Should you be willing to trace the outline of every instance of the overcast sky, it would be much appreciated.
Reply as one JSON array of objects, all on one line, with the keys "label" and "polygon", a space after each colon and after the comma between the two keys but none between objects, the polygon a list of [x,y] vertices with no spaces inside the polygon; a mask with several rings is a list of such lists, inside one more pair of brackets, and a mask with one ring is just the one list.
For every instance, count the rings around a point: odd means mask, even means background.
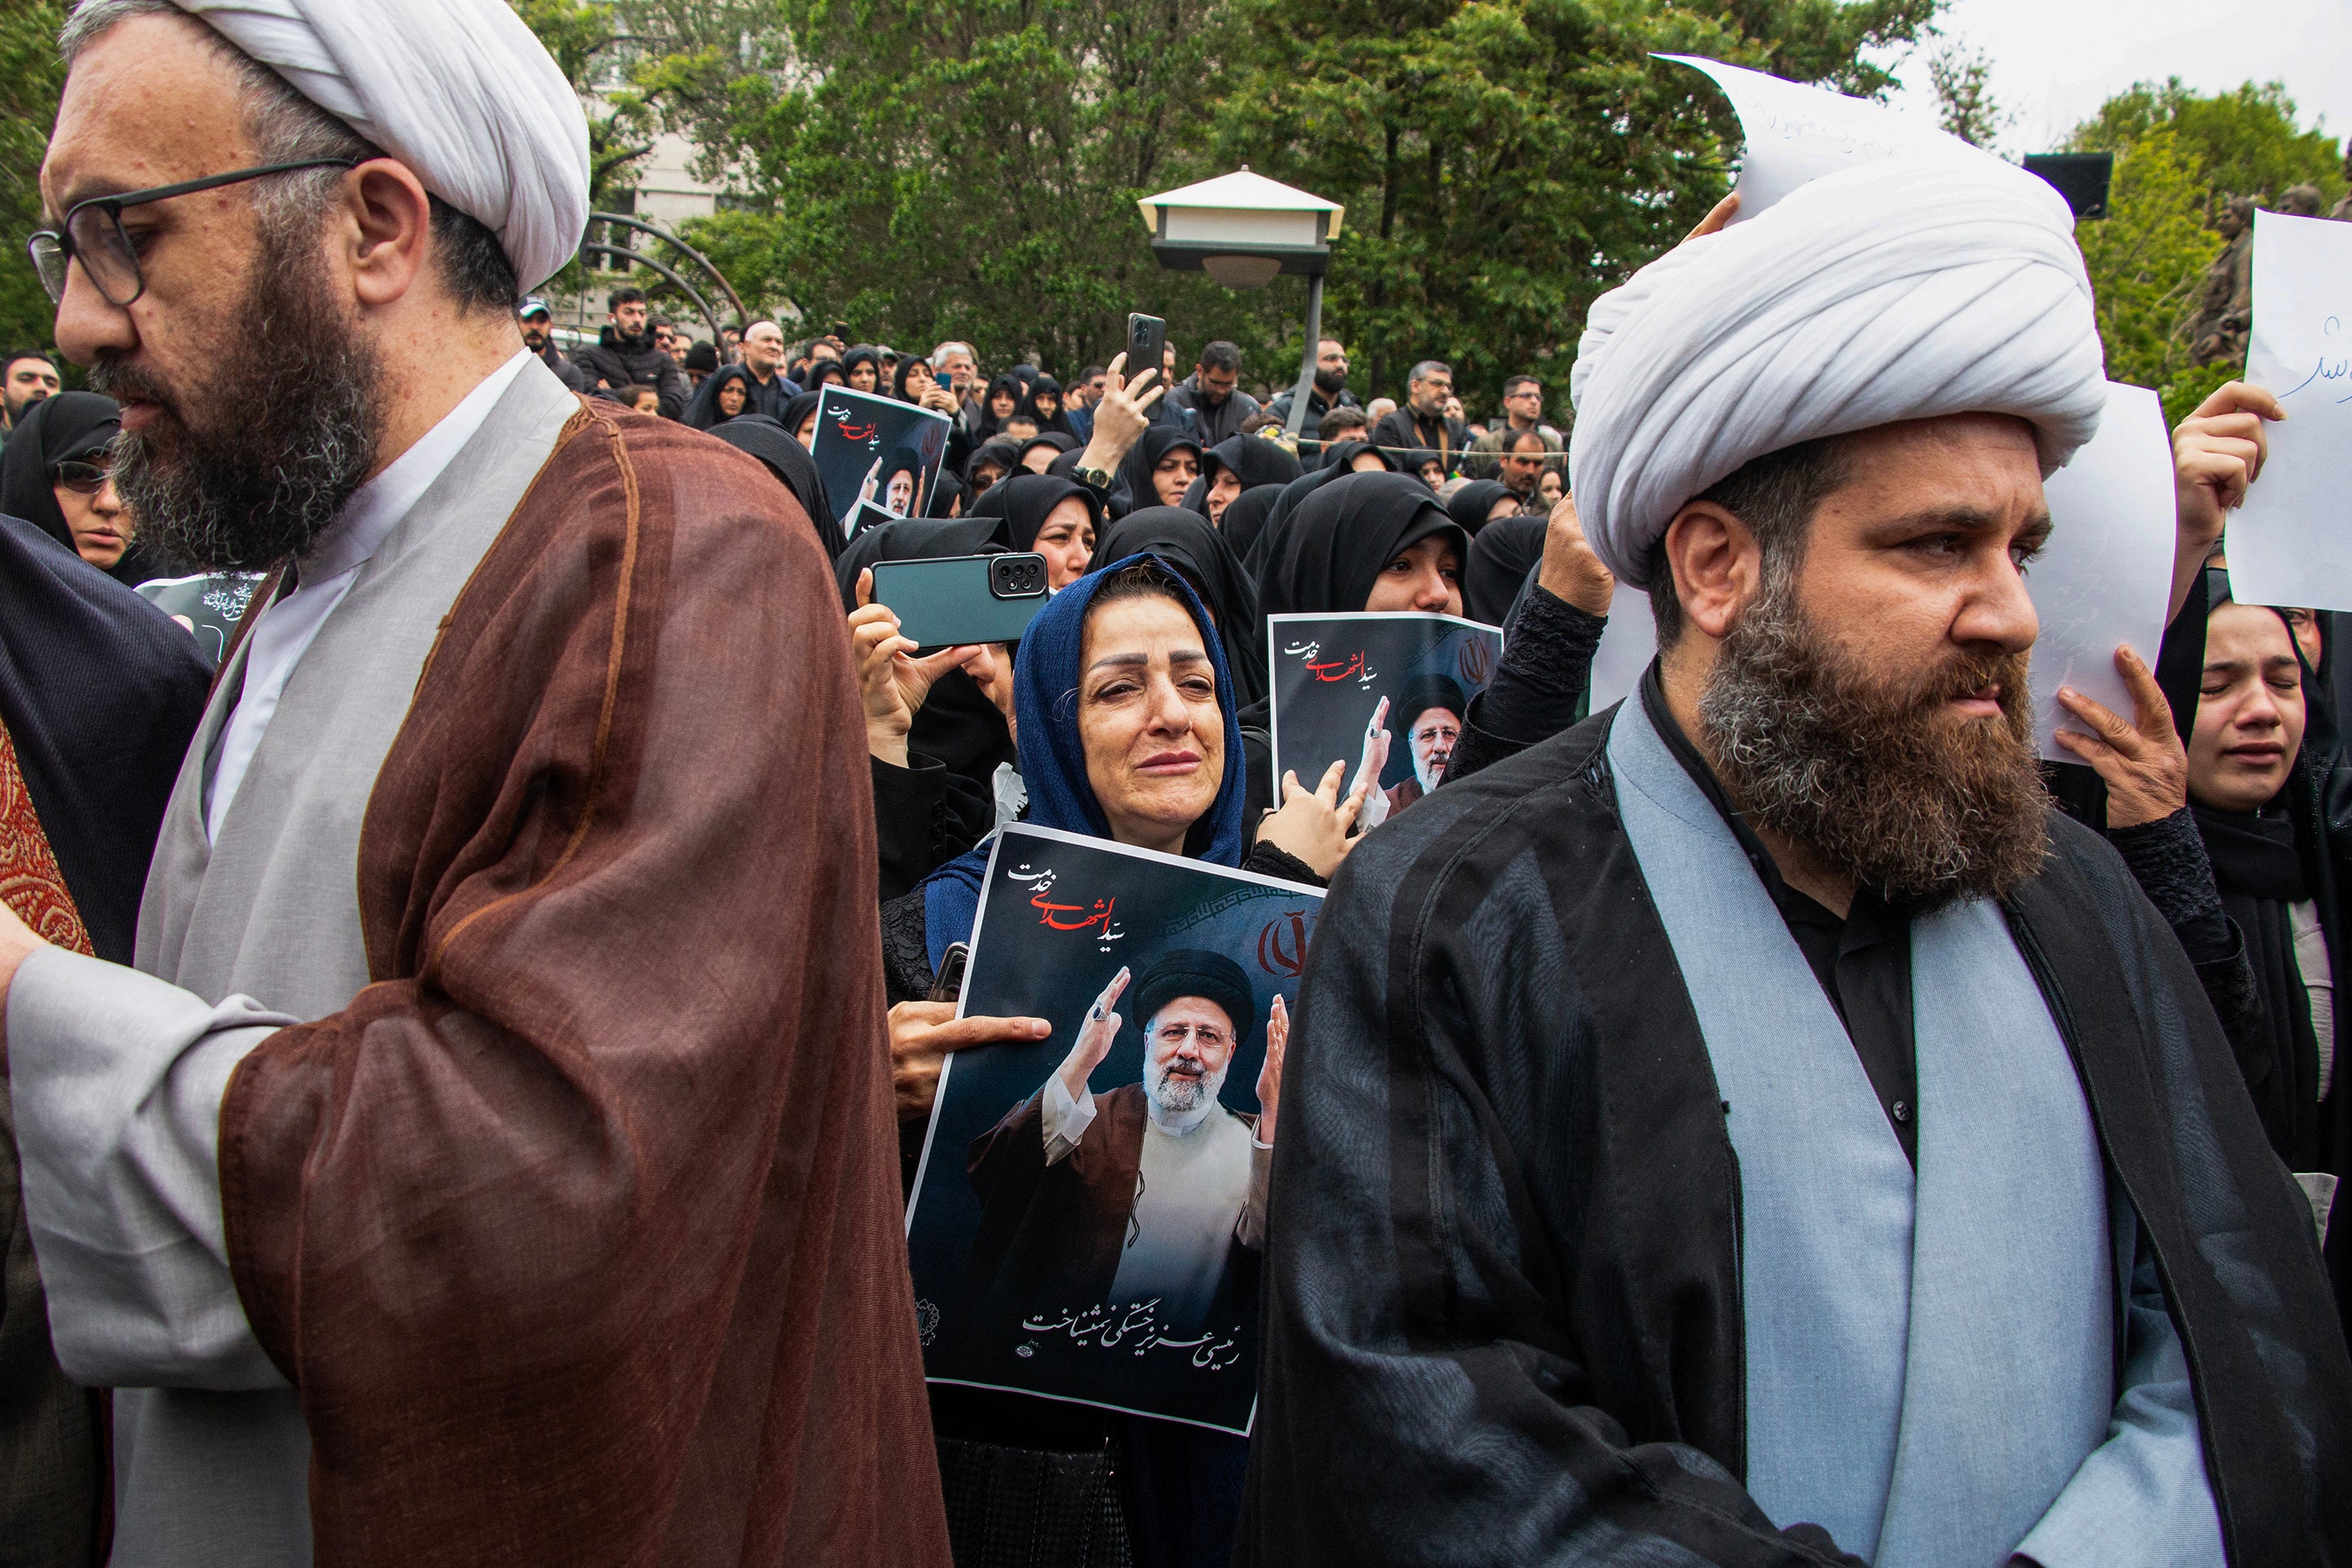
[{"label": "overcast sky", "polygon": [[[2011,154],[2048,150],[2108,97],[2137,80],[2179,76],[2192,89],[2209,92],[2249,80],[2284,80],[2306,129],[2318,119],[2339,142],[2352,130],[2352,0],[2242,0],[2218,6],[2210,0],[1951,0],[1941,24],[1946,33],[1990,56],[1995,100],[2020,116],[2002,140],[2001,150]],[[1900,68],[1905,89],[1896,100],[1908,110],[1933,115],[1923,50]]]}]

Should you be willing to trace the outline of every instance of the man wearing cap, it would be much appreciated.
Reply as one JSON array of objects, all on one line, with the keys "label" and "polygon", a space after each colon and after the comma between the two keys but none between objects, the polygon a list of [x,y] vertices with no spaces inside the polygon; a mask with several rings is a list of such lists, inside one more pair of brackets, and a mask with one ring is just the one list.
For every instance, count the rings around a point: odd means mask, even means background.
[{"label": "man wearing cap", "polygon": [[68,75],[41,180],[49,226],[32,245],[64,348],[123,409],[115,479],[147,535],[211,568],[268,568],[189,751],[157,840],[131,965],[74,954],[0,917],[0,985],[25,1205],[59,1364],[113,1397],[115,1565],[947,1562],[900,1228],[877,973],[837,932],[872,926],[871,829],[851,668],[806,519],[760,465],[698,434],[576,397],[519,338],[514,302],[572,257],[588,209],[587,124],[562,72],[502,0],[82,0],[61,36]]},{"label": "man wearing cap", "polygon": [[1118,1038],[1124,1019],[1116,1008],[1130,977],[1123,967],[1095,1001],[1066,1058],[1041,1088],[970,1146],[967,1168],[983,1210],[973,1258],[986,1296],[980,1321],[997,1324],[1039,1310],[1158,1301],[1157,1319],[1189,1333],[1214,1318],[1234,1247],[1262,1248],[1265,1183],[1288,1014],[1278,996],[1269,1013],[1267,1065],[1259,1080],[1261,1115],[1234,1111],[1219,1099],[1225,1076],[1258,1016],[1251,983],[1237,963],[1217,952],[1179,949],[1160,956],[1140,977],[1132,1005],[1143,1032],[1143,1079],[1096,1096],[1087,1082]]},{"label": "man wearing cap", "polygon": [[517,320],[525,348],[549,368],[570,390],[583,394],[594,391],[593,381],[578,369],[554,344],[551,308],[545,300],[533,294],[523,299],[517,309]]},{"label": "man wearing cap", "polygon": [[1423,798],[1441,784],[1460,733],[1467,702],[1458,683],[1444,676],[1429,676],[1410,683],[1395,705],[1391,720],[1406,739],[1412,763],[1413,774],[1385,791],[1389,816]]},{"label": "man wearing cap", "polygon": [[2063,200],[2020,170],[1895,159],[1823,175],[1735,226],[1709,226],[1593,305],[1573,376],[1578,511],[1601,561],[1653,601],[1661,652],[1634,698],[1444,788],[1360,843],[1330,889],[1306,977],[1268,1225],[1266,1342],[1240,1557],[1255,1563],[1517,1563],[2321,1564],[2352,1557],[2352,1381],[2305,1200],[2269,1150],[2193,967],[2106,843],[2047,808],[2024,675],[2038,625],[2021,574],[2051,526],[2042,480],[2090,437],[2106,394],[2089,290]]}]

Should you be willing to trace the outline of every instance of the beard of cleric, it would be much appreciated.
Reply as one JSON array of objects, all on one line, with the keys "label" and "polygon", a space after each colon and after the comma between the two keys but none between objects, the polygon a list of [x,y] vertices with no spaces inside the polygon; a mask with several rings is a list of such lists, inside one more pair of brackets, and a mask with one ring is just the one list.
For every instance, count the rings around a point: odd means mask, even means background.
[{"label": "beard of cleric", "polygon": [[236,318],[240,325],[203,391],[179,395],[127,363],[102,356],[90,373],[90,385],[102,393],[152,399],[162,415],[144,430],[119,437],[113,475],[124,505],[139,521],[141,540],[173,560],[206,569],[258,569],[309,551],[374,467],[380,423],[382,369],[374,349],[362,338],[330,290],[313,213],[265,216],[250,285]]},{"label": "beard of cleric", "polygon": [[[2002,898],[2039,870],[2045,857],[2048,802],[2032,742],[2025,653],[1970,657],[1910,681],[1879,679],[1850,661],[1798,605],[1793,569],[1767,573],[1766,590],[1726,637],[1699,708],[1702,727],[1727,789],[1759,824],[1806,845],[1897,908],[1923,913],[1970,896]],[[1997,681],[2000,719],[1955,721],[1945,704]]]},{"label": "beard of cleric", "polygon": [[1163,1115],[1182,1118],[1201,1111],[1216,1100],[1228,1069],[1223,1067],[1213,1075],[1206,1073],[1201,1058],[1188,1047],[1163,1066],[1147,1063],[1146,1089],[1148,1099]]}]

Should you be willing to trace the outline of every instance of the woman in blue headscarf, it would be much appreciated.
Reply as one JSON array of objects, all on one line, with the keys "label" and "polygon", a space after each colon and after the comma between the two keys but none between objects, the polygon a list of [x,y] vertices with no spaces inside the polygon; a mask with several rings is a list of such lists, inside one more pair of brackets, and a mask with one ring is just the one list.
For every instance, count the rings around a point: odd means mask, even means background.
[{"label": "woman in blue headscarf", "polygon": [[[1286,799],[1244,855],[1243,754],[1234,688],[1216,628],[1182,577],[1150,554],[1137,554],[1083,577],[1055,595],[1022,639],[1013,679],[1016,739],[1030,823],[1320,886],[1338,867],[1364,795],[1339,800],[1341,769],[1332,768],[1317,792],[1286,780]],[[951,1496],[985,1491],[984,1481],[960,1489],[959,1472],[1042,1476],[1051,1513],[1067,1518],[1100,1500],[1082,1493],[1107,1482],[1079,1463],[1054,1464],[1047,1455],[1095,1458],[1123,1447],[1119,1479],[1130,1489],[1126,1510],[1151,1543],[1191,1542],[1185,1562],[1223,1563],[1237,1520],[1246,1441],[1200,1428],[1012,1394],[934,1385],[932,1413]],[[1040,1018],[954,1017],[952,1003],[928,1001],[934,975],[950,945],[971,938],[989,851],[985,842],[881,910],[900,1123],[918,1147],[946,1051],[993,1041],[1035,1042],[1050,1031]],[[970,1519],[950,1510],[959,1560],[1062,1562],[1030,1538],[995,1543],[987,1531],[1009,1510],[979,1510]],[[911,666],[914,646],[899,638],[894,651]]]}]

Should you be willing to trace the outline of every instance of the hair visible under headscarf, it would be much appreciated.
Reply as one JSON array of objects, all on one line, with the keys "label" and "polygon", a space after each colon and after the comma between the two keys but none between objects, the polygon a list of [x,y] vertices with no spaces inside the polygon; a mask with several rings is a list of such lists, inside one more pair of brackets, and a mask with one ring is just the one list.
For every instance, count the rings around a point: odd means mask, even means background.
[{"label": "hair visible under headscarf", "polygon": [[721,410],[719,401],[719,394],[727,384],[739,384],[743,387],[744,400],[740,414],[758,413],[756,380],[747,366],[738,363],[721,367],[708,376],[697,390],[685,413],[683,422],[692,428],[709,431],[725,420],[734,417]]},{"label": "hair visible under headscarf", "polygon": [[[1085,625],[1094,595],[1104,583],[1132,565],[1150,561],[1166,574],[1173,595],[1185,605],[1203,637],[1203,647],[1215,669],[1217,699],[1223,720],[1223,769],[1218,795],[1187,837],[1187,854],[1212,864],[1237,868],[1244,851],[1244,764],[1234,688],[1222,645],[1202,605],[1180,574],[1148,556],[1133,556],[1082,577],[1059,593],[1031,624],[1020,646],[1014,681],[1021,775],[1030,799],[1024,820],[1032,825],[1108,839],[1110,831],[1087,774],[1076,710]],[[986,842],[933,874],[922,884],[929,958],[936,970],[948,945],[971,937],[991,844]]]},{"label": "hair visible under headscarf", "polygon": [[1197,462],[1203,449],[1198,439],[1175,426],[1157,424],[1147,426],[1121,460],[1108,507],[1113,514],[1164,504],[1153,479],[1157,466],[1171,453],[1185,450],[1192,452]]},{"label": "hair visible under headscarf", "polygon": [[2107,394],[2089,285],[2066,202],[2036,176],[1998,165],[1889,159],[1820,177],[1750,219],[1676,247],[1592,304],[1570,383],[1577,411],[1570,461],[1583,530],[1604,563],[1629,585],[1646,588],[1650,550],[1683,505],[1757,458],[1807,441],[1911,419],[1974,412],[2012,414],[2034,425],[2045,477],[2094,434]]},{"label": "hair visible under headscarf", "polygon": [[1120,560],[1150,552],[1184,577],[1213,616],[1241,703],[1246,708],[1265,696],[1267,672],[1256,658],[1255,630],[1259,620],[1255,589],[1226,537],[1199,514],[1187,509],[1160,506],[1141,509],[1108,524],[1097,540],[1096,554],[1099,560]]}]

